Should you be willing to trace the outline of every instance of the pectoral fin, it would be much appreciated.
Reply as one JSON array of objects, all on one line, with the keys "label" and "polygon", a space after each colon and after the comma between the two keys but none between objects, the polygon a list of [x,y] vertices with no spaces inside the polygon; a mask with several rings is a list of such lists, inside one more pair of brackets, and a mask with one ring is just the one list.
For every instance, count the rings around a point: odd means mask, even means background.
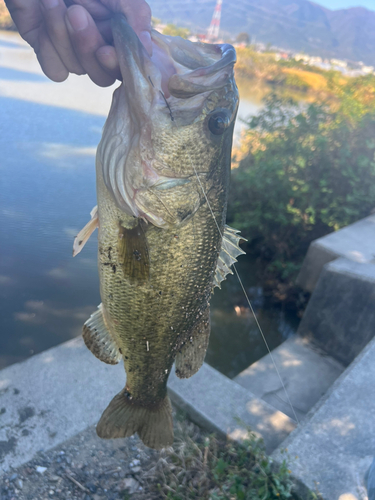
[{"label": "pectoral fin", "polygon": [[119,230],[119,256],[124,275],[132,284],[142,284],[149,280],[150,266],[149,255],[144,222],[140,220],[137,226],[131,229],[127,229],[120,225]]},{"label": "pectoral fin", "polygon": [[99,225],[98,211],[98,207],[96,205],[92,210],[90,214],[91,215],[91,219],[85,226],[78,234],[74,240],[73,247],[73,257],[80,253],[93,232]]},{"label": "pectoral fin", "polygon": [[188,378],[195,374],[201,367],[204,361],[209,341],[210,329],[210,312],[208,306],[203,314],[202,318],[191,334],[188,340],[176,357],[175,366],[176,375],[180,378]]},{"label": "pectoral fin", "polygon": [[214,286],[221,288],[221,282],[225,280],[228,274],[233,274],[231,267],[237,261],[237,257],[245,253],[239,246],[240,239],[245,239],[238,236],[239,231],[232,228],[226,225],[225,228],[223,237],[221,250],[219,255],[217,267],[215,276],[214,281]]},{"label": "pectoral fin", "polygon": [[83,327],[83,331],[82,333],[84,341],[89,350],[100,360],[108,364],[116,364],[121,360],[122,356],[116,343],[110,334],[107,322],[105,318],[102,304],[100,304],[97,311],[95,311],[85,323]]}]

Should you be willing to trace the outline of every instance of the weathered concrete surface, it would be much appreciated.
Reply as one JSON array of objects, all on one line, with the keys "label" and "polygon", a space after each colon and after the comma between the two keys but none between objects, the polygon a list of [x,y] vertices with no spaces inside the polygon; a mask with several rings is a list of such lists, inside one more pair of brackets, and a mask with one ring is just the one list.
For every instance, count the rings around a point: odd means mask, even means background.
[{"label": "weathered concrete surface", "polygon": [[364,263],[374,262],[375,256],[375,214],[354,223],[345,228],[314,241],[310,246],[308,252],[297,280],[297,284],[307,291],[312,292],[314,289],[325,264],[340,257],[344,257],[355,262]]},{"label": "weathered concrete surface", "polygon": [[[325,500],[364,500],[366,496],[364,486],[364,476],[372,461],[375,450],[375,341],[374,339],[356,359],[352,364],[337,380],[325,396],[306,418],[305,424],[297,428],[282,444],[282,448],[287,448],[291,458],[298,456],[291,465],[292,473],[312,490],[319,489]],[[283,456],[278,449],[271,455],[277,460],[282,460]]]},{"label": "weathered concrete surface", "polygon": [[[290,401],[299,420],[303,419],[309,411],[327,391],[344,370],[343,366],[332,358],[320,354],[311,347],[308,341],[297,336],[293,336],[272,351],[272,355],[288,394]],[[234,381],[249,390],[255,395],[292,418],[294,415],[286,396],[270,354],[268,354],[235,377]]]},{"label": "weathered concrete surface", "polygon": [[11,466],[15,467],[31,459],[38,450],[48,450],[97,422],[112,397],[123,388],[125,381],[125,374],[122,366],[112,366],[99,362],[88,350],[81,339],[75,339],[37,355],[24,362],[12,365],[0,372],[0,469],[6,470]]},{"label": "weathered concrete surface", "polygon": [[[122,365],[110,366],[98,361],[85,346],[82,339],[78,338],[39,354],[22,363],[14,364],[0,372],[0,472],[20,465],[31,459],[37,451],[50,449],[96,423],[113,396],[121,390],[125,383],[125,373]],[[269,451],[274,450],[294,428],[293,422],[285,415],[259,400],[247,391],[209,366],[205,364],[198,374],[188,380],[181,381],[173,374],[170,381],[171,398],[179,406],[183,406],[197,422],[240,439],[245,433],[244,428],[235,421],[238,416],[246,425],[250,425],[264,438]]]},{"label": "weathered concrete surface", "polygon": [[169,378],[169,388],[172,399],[176,405],[186,410],[192,420],[204,427],[239,440],[243,439],[247,435],[246,427],[250,427],[257,434],[264,439],[267,452],[273,451],[288,435],[295,427],[295,423],[287,416],[256,397],[250,392],[223,375],[205,363],[198,373],[189,379],[179,380],[173,372]]},{"label": "weathered concrete surface", "polygon": [[327,265],[322,272],[315,290],[310,300],[299,327],[298,334],[307,338],[329,355],[346,366],[350,364],[354,359],[375,335],[375,264],[363,264],[342,258]]}]

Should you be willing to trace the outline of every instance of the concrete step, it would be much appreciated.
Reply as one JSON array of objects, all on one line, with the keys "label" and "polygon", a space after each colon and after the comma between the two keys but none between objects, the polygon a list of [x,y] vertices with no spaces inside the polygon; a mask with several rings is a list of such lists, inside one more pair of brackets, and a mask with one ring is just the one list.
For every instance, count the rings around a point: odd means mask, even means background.
[{"label": "concrete step", "polygon": [[359,263],[345,258],[341,258],[325,265],[298,329],[298,335],[306,339],[344,365],[348,366],[373,338],[375,334],[375,265],[371,263]]},{"label": "concrete step", "polygon": [[[113,396],[123,388],[125,383],[125,373],[122,365],[108,366],[96,359],[86,347],[81,338],[77,338],[0,371],[0,473],[19,466],[28,461],[40,450],[48,450],[62,443],[96,423]],[[205,364],[198,373],[189,380],[180,380],[172,373],[169,380],[169,390],[172,401],[178,406],[184,408],[197,423],[241,441],[246,434],[246,427],[250,426],[264,440],[268,452],[273,451],[296,426],[289,417],[272,407],[212,368]]]},{"label": "concrete step", "polygon": [[241,442],[247,435],[247,429],[251,428],[253,432],[263,439],[267,453],[271,453],[275,448],[279,446],[296,427],[295,423],[291,418],[259,398],[255,397],[253,393],[237,384],[205,363],[198,373],[189,379],[181,380],[172,372],[169,381],[168,387],[172,401],[179,407],[185,410],[193,421],[205,428]]},{"label": "concrete step", "polygon": [[[332,358],[322,355],[312,348],[308,341],[297,336],[293,336],[271,352],[298,419],[303,420],[307,413],[319,400],[344,370],[343,366]],[[261,399],[290,417],[295,418],[275,368],[270,353],[235,377],[234,381]]]},{"label": "concrete step", "polygon": [[305,258],[299,275],[297,279],[297,284],[307,291],[312,292],[317,284],[320,275],[323,269],[324,265],[338,258],[343,257],[352,261],[360,263],[375,263],[374,255],[375,241],[375,214],[363,219],[340,230],[318,239],[312,242]]},{"label": "concrete step", "polygon": [[308,416],[303,424],[293,431],[279,449],[271,455],[279,462],[285,458],[283,451],[287,447],[290,457],[296,457],[291,466],[293,476],[299,479],[308,487],[314,491],[318,489],[325,500],[364,500],[368,498],[364,486],[365,474],[372,462],[375,452],[375,339],[373,339],[349,367],[340,376]]}]

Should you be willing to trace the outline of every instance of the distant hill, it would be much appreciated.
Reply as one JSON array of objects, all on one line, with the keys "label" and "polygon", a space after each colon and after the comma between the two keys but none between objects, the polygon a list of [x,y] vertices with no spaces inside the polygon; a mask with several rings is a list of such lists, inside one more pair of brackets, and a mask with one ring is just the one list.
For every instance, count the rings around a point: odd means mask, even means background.
[{"label": "distant hill", "polygon": [[[221,29],[223,33],[235,35],[241,32],[246,32],[251,36],[255,36],[258,41],[297,51],[319,56],[360,61],[375,66],[375,13],[364,8],[354,8],[332,11],[307,0],[223,0]],[[217,0],[149,0],[154,16],[161,19],[165,22],[171,22],[184,26],[205,31],[209,25]]]}]

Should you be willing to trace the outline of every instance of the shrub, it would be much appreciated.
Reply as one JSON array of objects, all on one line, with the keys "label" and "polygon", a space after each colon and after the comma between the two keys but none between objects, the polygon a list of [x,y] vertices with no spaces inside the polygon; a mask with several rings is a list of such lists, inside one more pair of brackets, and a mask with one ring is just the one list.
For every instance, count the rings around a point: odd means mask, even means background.
[{"label": "shrub", "polygon": [[164,28],[163,33],[164,35],[175,36],[179,36],[183,38],[187,38],[190,34],[190,30],[187,28],[182,28],[170,23]]},{"label": "shrub", "polygon": [[0,29],[15,29],[15,27],[8,10],[5,5],[5,4],[4,0],[0,0]]},{"label": "shrub", "polygon": [[375,206],[375,113],[355,113],[346,102],[344,108],[334,112],[323,105],[311,104],[302,109],[300,105],[273,96],[268,98],[264,110],[249,122],[249,127],[240,152],[237,156],[238,168],[233,169],[228,218],[229,224],[241,230],[252,250],[263,258],[266,274],[285,282],[294,279],[311,241],[343,227],[369,214]]}]

